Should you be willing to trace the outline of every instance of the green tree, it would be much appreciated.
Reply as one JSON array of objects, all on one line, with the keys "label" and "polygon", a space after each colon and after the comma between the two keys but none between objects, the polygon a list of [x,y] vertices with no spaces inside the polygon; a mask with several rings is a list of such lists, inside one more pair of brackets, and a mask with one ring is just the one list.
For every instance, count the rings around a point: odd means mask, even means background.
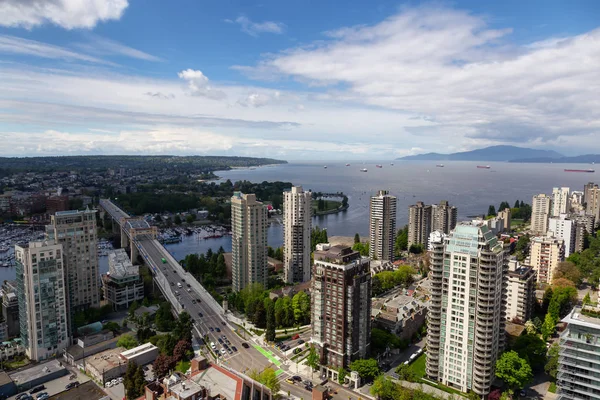
[{"label": "green tree", "polygon": [[564,278],[578,284],[581,282],[581,273],[578,267],[572,262],[568,261],[563,261],[565,262],[560,262],[557,266],[553,275],[553,279]]},{"label": "green tree", "polygon": [[488,209],[487,217],[488,215],[488,217],[492,216],[496,216],[496,210],[494,206],[495,205],[490,205]]},{"label": "green tree", "polygon": [[584,297],[583,301],[583,305],[586,305],[591,304],[591,300],[589,292],[588,291]]},{"label": "green tree", "polygon": [[537,333],[537,329],[533,321],[532,320],[528,320],[525,324],[525,329],[528,335],[534,335]]},{"label": "green tree", "polygon": [[128,312],[128,314],[130,318],[134,318],[135,314],[134,312],[140,307],[139,303],[136,301],[134,301],[130,306]]},{"label": "green tree", "polygon": [[317,352],[314,347],[311,347],[309,351],[308,355],[306,359],[306,365],[310,367],[310,368],[315,371],[319,369],[320,363],[319,354],[318,356]]},{"label": "green tree", "polygon": [[270,298],[266,298],[265,303],[266,301],[266,340],[270,342],[274,342],[276,337],[275,326],[275,314],[274,305]]},{"label": "green tree", "polygon": [[347,370],[342,367],[340,367],[337,372],[338,372],[338,382],[339,384],[343,384],[345,383],[345,379],[347,375]]},{"label": "green tree", "polygon": [[188,224],[192,224],[196,219],[196,215],[194,214],[190,214],[186,216],[186,223]]},{"label": "green tree", "polygon": [[405,225],[403,228],[398,230],[397,235],[395,241],[394,249],[395,253],[396,256],[400,256],[402,252],[407,250],[408,248],[408,225]]},{"label": "green tree", "polygon": [[496,363],[496,376],[504,381],[504,382],[511,390],[522,389],[534,377],[530,366],[525,359],[519,357],[518,353],[514,351],[509,351],[504,353],[503,353]]},{"label": "green tree", "polygon": [[550,312],[546,314],[542,327],[541,331],[543,340],[545,341],[554,334],[556,326],[556,321],[553,317],[550,313]]},{"label": "green tree", "polygon": [[362,379],[364,379],[367,381],[371,381],[380,374],[380,369],[377,360],[372,358],[370,359],[358,359],[352,362],[349,366],[351,371],[356,371]]},{"label": "green tree", "polygon": [[280,388],[280,384],[278,379],[275,373],[275,370],[271,368],[267,368],[260,373],[256,371],[251,371],[249,375],[251,378],[261,383],[269,388],[271,392],[275,394],[279,392]]},{"label": "green tree", "polygon": [[519,356],[524,359],[534,368],[541,368],[546,362],[546,343],[535,334],[529,334],[520,336],[516,339],[513,345],[513,350],[516,351]]},{"label": "green tree", "polygon": [[180,215],[176,215],[174,218],[174,223],[177,225],[181,225],[182,221]]},{"label": "green tree", "polygon": [[292,304],[294,315],[295,322],[301,325],[307,324],[310,319],[310,297],[303,291],[299,291],[292,299]]},{"label": "green tree", "polygon": [[157,330],[163,332],[169,332],[172,328],[172,323],[174,322],[174,318],[172,313],[170,304],[168,302],[164,302],[160,304],[159,308],[156,313],[155,318],[155,324]]},{"label": "green tree", "polygon": [[117,344],[118,347],[123,347],[127,349],[130,349],[135,347],[139,344],[138,343],[136,339],[133,335],[129,334],[124,334],[118,339]]},{"label": "green tree", "polygon": [[419,254],[423,253],[424,249],[423,245],[419,244],[412,244],[409,249],[409,252],[413,254]]},{"label": "green tree", "polygon": [[367,256],[369,255],[370,243],[368,242],[364,243],[358,242],[360,243],[355,243],[352,247],[353,250],[359,252],[361,256]]},{"label": "green tree", "polygon": [[370,389],[370,393],[378,399],[381,400],[393,400],[397,398],[397,391],[398,393],[397,385],[389,378],[384,375],[379,375],[374,381]]},{"label": "green tree", "polygon": [[184,340],[191,343],[192,337],[191,332],[193,328],[193,321],[190,316],[186,311],[182,311],[179,315],[175,323],[173,330],[173,335],[179,340]]},{"label": "green tree", "polygon": [[274,254],[274,258],[280,261],[283,261],[284,256],[283,255],[283,249],[282,247],[278,247],[275,251]]},{"label": "green tree", "polygon": [[124,378],[124,386],[127,399],[135,399],[139,397],[143,394],[143,389],[146,383],[144,377],[144,373],[142,368],[132,361],[128,363]]},{"label": "green tree", "polygon": [[284,303],[282,299],[281,298],[277,298],[274,304],[274,313],[275,323],[276,327],[281,327],[283,326],[283,322],[285,318],[285,314]]},{"label": "green tree", "polygon": [[544,367],[544,371],[553,379],[551,380],[556,380],[558,365],[559,352],[560,348],[558,344],[554,343],[548,350],[547,358],[547,362]]},{"label": "green tree", "polygon": [[413,382],[416,381],[417,377],[413,369],[408,365],[404,364],[401,364],[396,367],[395,371],[398,376],[399,381],[400,380],[404,380],[409,382]]},{"label": "green tree", "polygon": [[504,201],[502,201],[498,209],[498,212],[500,212],[506,209],[510,208],[510,206],[508,202]]}]

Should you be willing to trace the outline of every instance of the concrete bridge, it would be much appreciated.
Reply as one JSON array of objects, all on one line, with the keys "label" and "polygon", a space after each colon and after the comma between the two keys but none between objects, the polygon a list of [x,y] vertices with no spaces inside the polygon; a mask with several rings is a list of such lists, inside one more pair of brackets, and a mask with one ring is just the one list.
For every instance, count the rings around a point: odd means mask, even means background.
[{"label": "concrete bridge", "polygon": [[[113,222],[113,230],[120,229],[121,233],[121,247],[130,246],[132,263],[136,260],[138,255],[141,255],[153,274],[154,279],[166,299],[170,302],[178,314],[185,308],[194,308],[195,303],[191,303],[191,289],[202,300],[204,308],[209,308],[213,313],[224,315],[224,310],[195,278],[184,269],[157,239],[157,228],[151,225],[141,217],[132,217],[122,210],[109,199],[100,199],[100,208],[110,216]],[[181,282],[181,278],[185,280],[186,286],[190,289],[184,298],[180,297],[184,289],[177,290],[176,285]]]}]

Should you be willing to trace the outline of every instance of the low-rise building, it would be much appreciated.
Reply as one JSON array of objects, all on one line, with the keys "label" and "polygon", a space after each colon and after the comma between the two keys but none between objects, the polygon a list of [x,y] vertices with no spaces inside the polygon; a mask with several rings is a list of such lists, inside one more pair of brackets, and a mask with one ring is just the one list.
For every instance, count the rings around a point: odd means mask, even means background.
[{"label": "low-rise building", "polygon": [[25,355],[26,351],[25,347],[24,347],[20,338],[16,338],[9,341],[5,341],[0,344],[0,360],[5,361],[3,360],[8,360],[13,358],[16,356],[20,356]]},{"label": "low-rise building", "polygon": [[7,325],[7,334],[9,338],[17,337],[20,333],[19,314],[19,308],[17,292],[17,282],[6,280],[2,285],[1,291],[2,301],[2,313]]},{"label": "low-rise building", "polygon": [[17,387],[17,392],[25,391],[42,384],[61,377],[67,375],[68,371],[62,363],[57,360],[52,360],[47,362],[35,365],[29,368],[10,374],[10,377]]},{"label": "low-rise building", "polygon": [[412,296],[398,295],[392,299],[381,304],[376,309],[375,304],[372,312],[372,316],[375,324],[384,329],[396,335],[403,340],[410,340],[414,334],[418,332],[425,322],[426,318],[427,309],[424,304],[416,300]]},{"label": "low-rise building", "polygon": [[127,360],[121,357],[121,353],[125,351],[126,349],[122,347],[117,347],[89,356],[84,359],[84,367],[86,372],[91,375],[93,379],[103,385],[108,381],[119,377],[125,373],[127,365]]},{"label": "low-rise building", "polygon": [[134,362],[138,365],[142,366],[153,362],[157,357],[159,353],[159,349],[151,343],[146,343],[132,349],[125,351],[121,353],[121,357],[128,362]]},{"label": "low-rise building", "polygon": [[103,331],[98,333],[86,336],[78,339],[76,344],[71,346],[66,349],[63,355],[64,360],[69,364],[74,366],[80,364],[79,361],[83,359],[108,349],[116,348],[119,337],[114,337],[114,334],[110,331]]},{"label": "low-rise building", "polygon": [[16,386],[10,377],[6,372],[2,371],[0,374],[0,397],[5,398],[5,399],[17,393],[17,389]]},{"label": "low-rise building", "polygon": [[139,273],[139,266],[132,264],[127,253],[124,249],[118,249],[108,254],[109,272],[103,276],[103,287],[105,299],[112,304],[114,309],[126,309],[135,301],[141,301],[144,297],[144,288],[143,281]]}]

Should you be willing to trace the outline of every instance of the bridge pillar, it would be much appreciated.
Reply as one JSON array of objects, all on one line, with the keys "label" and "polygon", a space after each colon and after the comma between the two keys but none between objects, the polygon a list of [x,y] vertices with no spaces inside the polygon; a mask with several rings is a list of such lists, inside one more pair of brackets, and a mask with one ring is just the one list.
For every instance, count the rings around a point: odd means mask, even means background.
[{"label": "bridge pillar", "polygon": [[112,233],[115,234],[119,233],[120,226],[119,225],[115,220],[116,219],[111,218]]},{"label": "bridge pillar", "polygon": [[136,264],[139,252],[139,251],[135,243],[132,240],[130,248],[130,257],[132,264]]},{"label": "bridge pillar", "polygon": [[121,230],[121,248],[126,248],[129,244],[129,239],[125,231],[126,230]]}]

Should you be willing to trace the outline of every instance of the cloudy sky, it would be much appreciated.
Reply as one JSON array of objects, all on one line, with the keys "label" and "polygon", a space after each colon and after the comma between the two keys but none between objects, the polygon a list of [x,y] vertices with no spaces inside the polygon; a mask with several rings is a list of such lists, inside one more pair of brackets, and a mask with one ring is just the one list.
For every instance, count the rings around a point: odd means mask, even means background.
[{"label": "cloudy sky", "polygon": [[375,0],[317,1],[177,0],[0,0],[0,156],[92,154],[192,154],[268,156],[289,159],[387,159],[430,151],[445,152],[462,151],[495,144],[510,144],[556,150],[565,154],[600,153],[600,2],[593,0],[406,2]]}]

